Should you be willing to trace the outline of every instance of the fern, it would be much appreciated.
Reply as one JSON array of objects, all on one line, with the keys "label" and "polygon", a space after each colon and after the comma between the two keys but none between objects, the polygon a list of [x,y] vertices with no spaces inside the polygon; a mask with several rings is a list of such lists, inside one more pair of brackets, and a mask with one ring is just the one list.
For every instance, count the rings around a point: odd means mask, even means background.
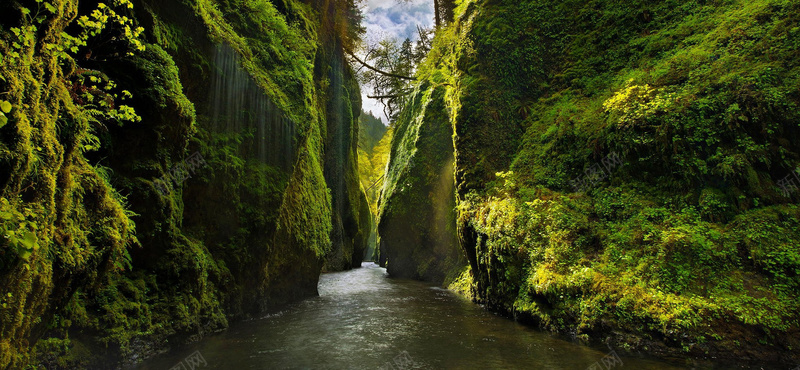
[{"label": "fern", "polygon": [[[93,108],[85,108],[82,113],[86,114],[89,116],[93,118],[104,118],[106,117],[106,113],[97,109]],[[96,123],[100,123],[99,121]]]}]

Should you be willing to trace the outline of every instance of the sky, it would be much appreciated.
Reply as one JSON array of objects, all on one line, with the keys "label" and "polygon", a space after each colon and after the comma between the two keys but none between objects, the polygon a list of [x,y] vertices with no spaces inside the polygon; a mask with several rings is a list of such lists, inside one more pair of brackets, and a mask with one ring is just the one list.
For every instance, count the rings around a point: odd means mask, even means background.
[{"label": "sky", "polygon": [[[394,38],[401,41],[406,38],[417,39],[417,25],[430,28],[433,24],[433,0],[411,0],[407,1],[391,0],[365,0],[362,6],[364,17],[364,25],[367,31],[365,38],[366,42],[371,44],[388,37]],[[383,113],[383,106],[376,100],[370,99],[366,97],[372,91],[362,86],[363,111],[368,112],[372,111],[374,115],[382,120],[384,124],[388,124],[387,120]]]}]

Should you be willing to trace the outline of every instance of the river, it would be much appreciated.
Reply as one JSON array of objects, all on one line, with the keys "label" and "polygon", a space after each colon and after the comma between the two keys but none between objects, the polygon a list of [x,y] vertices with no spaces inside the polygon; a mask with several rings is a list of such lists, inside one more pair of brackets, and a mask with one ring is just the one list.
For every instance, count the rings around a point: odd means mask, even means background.
[{"label": "river", "polygon": [[609,368],[620,369],[676,369],[679,368],[656,360],[621,356],[616,358],[606,349],[593,348],[572,343],[563,338],[530,328],[489,312],[449,291],[420,282],[388,278],[384,269],[372,263],[364,263],[362,268],[344,272],[321,274],[318,296],[286,307],[282,310],[259,319],[234,324],[227,331],[151,360],[137,367],[142,370],[199,369],[504,369],[586,369],[596,363],[603,369]]}]

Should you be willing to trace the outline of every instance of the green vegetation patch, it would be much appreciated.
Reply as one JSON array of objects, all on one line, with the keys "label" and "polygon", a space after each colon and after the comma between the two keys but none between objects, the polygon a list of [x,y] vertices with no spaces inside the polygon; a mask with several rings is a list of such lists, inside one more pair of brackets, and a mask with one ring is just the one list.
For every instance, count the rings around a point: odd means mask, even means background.
[{"label": "green vegetation patch", "polygon": [[[779,358],[788,362],[797,346],[800,233],[796,203],[800,194],[782,183],[800,165],[799,80],[800,33],[797,27],[800,5],[790,1],[635,1],[622,4],[600,1],[576,0],[562,2],[460,1],[454,23],[438,32],[434,47],[418,74],[427,84],[420,97],[445,85],[446,109],[454,129],[458,203],[457,220],[462,247],[471,264],[471,288],[478,300],[556,331],[572,332],[584,339],[611,337],[633,348],[658,347],[701,355],[722,352],[748,358]],[[395,132],[396,161],[413,155],[413,148],[403,149],[402,132]],[[407,116],[421,113],[423,108],[412,101]]]}]

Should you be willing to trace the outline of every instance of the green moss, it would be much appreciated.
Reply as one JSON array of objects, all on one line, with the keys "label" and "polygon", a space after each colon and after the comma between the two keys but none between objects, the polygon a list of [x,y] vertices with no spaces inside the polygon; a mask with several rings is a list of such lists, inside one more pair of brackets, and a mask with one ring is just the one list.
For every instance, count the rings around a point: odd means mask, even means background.
[{"label": "green moss", "polygon": [[[629,2],[622,4],[588,0],[559,2],[461,1],[454,24],[438,31],[433,49],[418,73],[423,82],[402,117],[416,117],[431,108],[419,103],[439,89],[445,89],[445,107],[438,108],[438,115],[448,115],[453,128],[459,238],[473,276],[471,287],[478,301],[553,330],[574,332],[584,339],[616,338],[631,349],[654,345],[668,352],[739,354],[741,344],[767,358],[778,356],[787,361],[798,344],[792,335],[798,328],[797,265],[799,231],[794,214],[798,193],[782,194],[777,183],[800,164],[797,118],[800,36],[790,25],[797,22],[799,6],[789,1]],[[408,125],[396,131],[391,162],[404,164],[416,155]],[[606,172],[579,190],[572,185],[599,168]],[[385,209],[401,209],[403,204],[386,203]],[[609,154],[620,158],[608,169]],[[391,182],[385,195],[398,192]]]},{"label": "green moss", "polygon": [[315,24],[310,21],[310,8],[292,1],[296,23],[290,25],[285,16],[279,13],[271,2],[265,1],[250,2],[199,0],[192,3],[195,12],[204,22],[212,39],[218,43],[226,43],[233,47],[243,58],[242,65],[255,79],[269,97],[287,112],[293,120],[301,126],[301,130],[307,130],[315,115],[307,108],[314,107],[313,60],[317,49]]},{"label": "green moss", "polygon": [[[348,91],[335,102],[351,113],[337,122],[352,139],[358,136],[353,113],[360,110],[360,95],[349,67],[342,68],[342,51],[324,40],[340,38],[312,6],[288,0],[279,12],[270,1],[245,2],[204,0],[169,3],[143,0],[115,12],[125,17],[124,28],[138,22],[145,27],[145,42],[117,33],[116,23],[101,31],[115,44],[69,51],[75,41],[62,33],[79,13],[92,10],[74,1],[48,1],[57,10],[38,20],[20,14],[18,24],[0,25],[1,89],[12,105],[8,123],[0,128],[0,195],[7,200],[1,211],[29,222],[21,235],[34,230],[38,248],[20,258],[0,245],[0,277],[10,294],[0,301],[0,367],[20,367],[37,362],[48,367],[113,367],[130,363],[226,327],[229,322],[314,293],[323,261],[331,250],[332,198],[325,176],[325,147],[333,112],[325,108],[332,96],[322,72],[331,65],[339,66],[341,85]],[[241,56],[241,64],[270,100],[296,124],[299,133],[293,140],[297,159],[289,171],[262,163],[252,153],[253,130],[234,133],[210,132],[209,91],[214,70],[211,55],[217,43],[227,43]],[[347,210],[354,219],[348,230],[362,245],[366,243],[369,210],[358,184],[355,140],[343,150],[352,152],[342,171],[331,176],[344,182],[352,206]],[[207,163],[169,193],[159,193],[153,183],[197,151]],[[103,112],[113,94],[128,96],[141,122],[119,125],[120,112]],[[85,82],[97,78],[119,86],[91,98],[82,94]],[[3,11],[19,15],[16,3],[0,5]]]},{"label": "green moss", "polygon": [[447,285],[457,277],[465,264],[457,243],[453,212],[455,203],[452,145],[452,129],[445,111],[444,88],[427,89],[428,85],[423,83],[412,95],[409,108],[403,111],[393,128],[392,148],[380,201],[378,232],[381,238],[380,247],[380,259],[387,262],[387,270],[390,275],[422,279]]},{"label": "green moss", "polygon": [[[29,344],[35,343],[41,333],[50,323],[45,320],[66,303],[76,287],[67,284],[73,280],[93,285],[101,277],[126,268],[127,248],[136,244],[135,229],[123,197],[111,187],[105,169],[92,165],[86,158],[87,142],[96,141],[97,126],[106,123],[110,111],[74,102],[70,90],[75,71],[73,58],[61,47],[37,47],[37,42],[63,46],[66,37],[61,32],[71,21],[77,10],[77,2],[58,1],[47,4],[57,10],[45,20],[26,16],[17,3],[3,5],[3,12],[20,15],[15,22],[2,29],[0,73],[4,78],[0,88],[14,106],[9,123],[0,131],[0,166],[2,170],[2,198],[15,201],[11,205],[18,211],[33,210],[28,220],[36,225],[35,231],[38,247],[27,259],[15,258],[3,244],[3,291],[7,292],[0,313],[2,317],[0,328],[0,367],[23,367],[30,359]],[[105,97],[114,100],[109,94],[101,93]]]},{"label": "green moss", "polygon": [[465,266],[457,277],[453,279],[446,285],[448,289],[455,292],[465,298],[469,299],[473,299],[475,298],[474,294],[472,290],[473,284],[472,275],[470,266]]}]

